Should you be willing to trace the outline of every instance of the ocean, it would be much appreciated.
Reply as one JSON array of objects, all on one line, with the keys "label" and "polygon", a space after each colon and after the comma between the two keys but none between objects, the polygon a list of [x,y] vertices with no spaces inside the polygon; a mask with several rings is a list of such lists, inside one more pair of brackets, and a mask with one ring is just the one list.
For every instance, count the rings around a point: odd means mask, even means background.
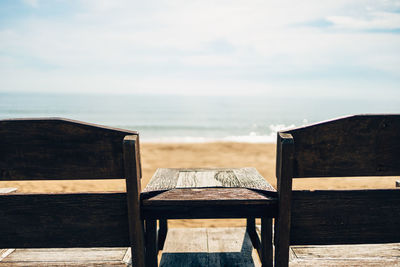
[{"label": "ocean", "polygon": [[198,96],[162,95],[70,94],[19,93],[0,93],[0,119],[38,117],[61,117],[115,127],[139,131],[142,142],[203,142],[224,141],[262,143],[275,142],[277,130],[300,126],[351,114],[370,113],[400,113],[400,99],[394,99],[378,100],[374,99],[316,98],[301,98],[258,96]]}]

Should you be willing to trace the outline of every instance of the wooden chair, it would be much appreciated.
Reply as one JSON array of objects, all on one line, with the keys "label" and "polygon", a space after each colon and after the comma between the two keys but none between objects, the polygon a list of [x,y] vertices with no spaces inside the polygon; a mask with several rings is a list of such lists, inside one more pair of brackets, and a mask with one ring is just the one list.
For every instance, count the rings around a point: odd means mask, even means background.
[{"label": "wooden chair", "polygon": [[127,193],[83,193],[43,194],[18,194],[0,195],[0,248],[58,248],[81,247],[131,247],[133,266],[144,266],[144,241],[143,224],[140,218],[140,204],[139,200],[140,180],[139,136],[137,132],[110,128],[64,119],[51,118],[47,119],[21,119],[0,121],[0,180],[67,180],[90,179],[126,179]]},{"label": "wooden chair", "polygon": [[275,226],[275,266],[288,266],[290,245],[366,244],[400,242],[400,191],[395,189],[375,190],[350,190],[292,191],[292,178],[328,177],[369,176],[392,176],[400,174],[400,115],[356,115],[278,133],[277,154],[277,171],[279,211]]}]

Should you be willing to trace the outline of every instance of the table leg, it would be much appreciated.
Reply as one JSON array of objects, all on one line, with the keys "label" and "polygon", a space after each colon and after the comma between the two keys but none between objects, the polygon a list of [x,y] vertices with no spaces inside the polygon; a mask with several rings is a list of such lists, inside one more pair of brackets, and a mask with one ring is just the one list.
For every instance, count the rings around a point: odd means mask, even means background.
[{"label": "table leg", "polygon": [[145,220],[146,230],[146,266],[149,267],[157,267],[158,263],[158,259],[157,258],[158,254],[157,241],[157,221],[155,220]]},{"label": "table leg", "polygon": [[272,219],[270,218],[261,218],[261,257],[262,266],[265,267],[273,266],[273,255],[272,234]]},{"label": "table leg", "polygon": [[161,219],[160,221],[159,219],[159,223],[158,240],[158,250],[162,250],[163,249],[166,238],[167,233],[168,229],[167,219]]},{"label": "table leg", "polygon": [[247,218],[246,230],[249,236],[251,241],[254,248],[259,252],[260,246],[260,241],[257,234],[255,226],[255,218]]}]

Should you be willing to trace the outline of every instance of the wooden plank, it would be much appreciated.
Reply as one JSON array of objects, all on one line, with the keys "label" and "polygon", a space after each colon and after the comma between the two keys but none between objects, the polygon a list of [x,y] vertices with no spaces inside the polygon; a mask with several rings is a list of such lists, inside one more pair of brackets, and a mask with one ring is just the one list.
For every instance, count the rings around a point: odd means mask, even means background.
[{"label": "wooden plank", "polygon": [[181,172],[183,171],[179,172],[178,181],[176,187],[177,188],[192,188],[211,187],[222,186],[221,182],[215,179],[216,172],[214,171],[205,171],[199,172],[195,171],[187,172]]},{"label": "wooden plank", "polygon": [[176,189],[164,192],[148,199],[142,199],[142,212],[143,218],[153,219],[206,218],[236,218],[259,217],[267,215],[273,217],[277,212],[277,199],[245,188],[205,188],[201,189]]},{"label": "wooden plank", "polygon": [[271,194],[274,196],[267,195],[260,192],[255,191],[244,188],[187,188],[185,189],[176,189],[164,192],[152,197],[148,199],[143,199],[143,206],[159,204],[158,205],[174,203],[178,205],[184,205],[189,201],[190,203],[199,202],[227,202],[228,205],[231,201],[250,202],[268,203],[276,199],[273,197],[277,194]]},{"label": "wooden plank", "polygon": [[101,266],[124,266],[125,263],[122,262],[122,258],[127,248],[70,248],[66,249],[18,249],[2,261],[0,262],[0,266]]},{"label": "wooden plank", "polygon": [[277,176],[278,198],[279,199],[278,206],[279,206],[278,215],[275,220],[275,267],[281,267],[288,266],[289,258],[290,231],[291,219],[292,184],[294,149],[294,142],[293,138],[290,134],[282,133],[278,133],[277,148],[277,157],[276,172]]},{"label": "wooden plank", "polygon": [[205,228],[171,228],[169,230],[160,262],[160,267],[179,266],[208,266],[208,246],[207,233]]},{"label": "wooden plank", "polygon": [[341,191],[293,191],[292,209],[291,240],[291,244],[322,244],[342,244],[385,243],[400,242],[400,232],[398,227],[400,224],[400,191],[395,189],[390,190],[363,190]]},{"label": "wooden plank", "polygon": [[143,193],[148,193],[154,191],[163,191],[178,188],[190,188],[213,187],[240,188],[247,188],[274,192],[276,191],[258,172],[255,168],[245,167],[247,168],[211,168],[207,169],[201,168],[177,169],[161,168],[157,170],[144,190]]},{"label": "wooden plank", "polygon": [[0,120],[0,180],[30,180],[87,179],[124,179],[124,173],[122,153],[122,141],[125,135],[138,135],[137,132],[111,128],[64,119],[48,119]]},{"label": "wooden plank", "polygon": [[400,266],[399,264],[399,260],[389,260],[379,259],[371,260],[367,259],[353,260],[336,260],[338,259],[332,260],[326,259],[322,260],[318,259],[315,259],[311,260],[298,260],[291,262],[290,263],[290,267],[298,267],[311,266],[320,267],[318,266],[335,267],[339,266],[348,267],[358,267],[362,266],[365,267],[388,266]]},{"label": "wooden plank", "polygon": [[400,264],[400,243],[391,243],[389,244],[372,244],[354,245],[340,245],[318,246],[293,246],[291,247],[296,255],[297,259],[338,259],[357,260],[375,260],[379,259],[392,260],[398,259]]},{"label": "wooden plank", "polygon": [[45,249],[18,249],[13,253],[4,259],[3,262],[62,262],[62,260],[70,262],[87,262],[94,261],[101,262],[102,260],[113,261],[121,262],[126,252],[126,248],[82,248],[54,249],[49,248]]},{"label": "wooden plank", "polygon": [[128,135],[123,140],[123,146],[124,164],[126,181],[128,217],[129,233],[130,247],[131,245],[132,261],[136,267],[145,267],[145,252],[144,229],[143,222],[140,215],[141,212],[140,207],[140,193],[141,189],[139,163],[138,153],[139,153],[137,136],[133,135]]},{"label": "wooden plank", "polygon": [[82,267],[92,267],[107,266],[111,266],[126,267],[126,263],[111,261],[106,261],[104,260],[100,262],[71,262],[67,261],[61,262],[47,262],[43,263],[33,262],[13,262],[12,264],[8,263],[1,263],[0,261],[0,266],[4,266],[23,267],[46,267],[50,266],[55,267],[63,267],[67,266]]},{"label": "wooden plank", "polygon": [[268,267],[272,267],[273,265],[273,255],[272,234],[272,219],[270,218],[261,218],[261,247],[259,255],[263,266]]},{"label": "wooden plank", "polygon": [[81,194],[58,194],[54,195],[40,194],[18,194],[0,195],[0,202],[0,247],[3,248],[50,248],[73,247],[104,247],[129,246],[128,217],[125,193],[99,193],[93,194],[83,193]]},{"label": "wooden plank", "polygon": [[241,187],[266,191],[276,192],[276,189],[265,180],[259,173],[255,168],[245,167],[247,168],[233,169],[234,173],[237,177],[240,184],[236,187]]},{"label": "wooden plank", "polygon": [[159,220],[158,240],[158,250],[162,250],[164,246],[164,245],[168,230],[168,224],[167,220],[163,219],[165,220]]},{"label": "wooden plank", "polygon": [[365,245],[348,245],[310,246],[292,246],[292,248],[297,257],[291,260],[290,266],[399,266],[400,262],[400,254],[399,256],[400,245],[398,242],[393,244]]},{"label": "wooden plank", "polygon": [[245,228],[235,228],[207,228],[208,249],[207,252],[210,253],[215,253],[226,252],[233,253],[231,252],[244,253],[251,254],[253,247],[251,242],[249,238],[246,234]]},{"label": "wooden plank", "polygon": [[128,248],[128,250],[127,248],[124,256],[122,260],[125,264],[130,265],[132,265],[132,255],[131,248]]},{"label": "wooden plank", "polygon": [[14,192],[18,191],[17,190],[17,188],[0,188],[0,194],[8,194]]},{"label": "wooden plank", "polygon": [[224,266],[261,266],[257,256],[253,252],[251,242],[249,238],[245,233],[245,228],[170,228],[161,260],[160,266]]},{"label": "wooden plank", "polygon": [[[235,173],[235,169],[231,169],[233,170],[218,170],[214,172],[214,180],[217,181],[216,185],[214,186],[231,187],[244,187],[242,186],[241,185],[240,180]],[[209,185],[212,186],[214,185]]]},{"label": "wooden plank", "polygon": [[400,174],[400,157],[397,155],[400,150],[400,115],[359,115],[352,116],[286,131],[293,136],[295,143],[295,161],[293,177],[325,177],[370,176],[395,176]]},{"label": "wooden plank", "polygon": [[207,228],[170,228],[168,232],[167,238],[164,247],[163,253],[187,253],[204,252],[208,252]]},{"label": "wooden plank", "polygon": [[0,262],[5,258],[15,251],[15,249],[0,249]]},{"label": "wooden plank", "polygon": [[177,169],[165,168],[158,168],[155,173],[147,185],[142,191],[142,193],[150,192],[155,191],[160,191],[172,189],[176,187],[179,176],[179,170]]},{"label": "wooden plank", "polygon": [[146,231],[146,255],[145,262],[147,267],[157,267],[158,263],[157,257],[158,253],[158,242],[157,221],[155,220],[147,220],[145,221]]}]

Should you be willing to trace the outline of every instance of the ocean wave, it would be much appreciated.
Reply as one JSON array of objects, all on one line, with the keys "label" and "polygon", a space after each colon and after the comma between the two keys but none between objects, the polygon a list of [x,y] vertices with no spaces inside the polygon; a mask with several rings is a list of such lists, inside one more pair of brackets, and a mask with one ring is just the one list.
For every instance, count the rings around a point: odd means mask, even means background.
[{"label": "ocean wave", "polygon": [[221,142],[227,142],[250,143],[276,143],[276,136],[277,132],[283,130],[295,127],[295,125],[291,125],[287,126],[283,124],[279,124],[275,125],[269,125],[270,134],[262,134],[258,132],[253,131],[246,135],[229,135],[221,137],[213,137],[191,136],[184,136],[152,137],[148,138],[144,135],[141,136],[141,142],[150,143],[198,143]]}]

